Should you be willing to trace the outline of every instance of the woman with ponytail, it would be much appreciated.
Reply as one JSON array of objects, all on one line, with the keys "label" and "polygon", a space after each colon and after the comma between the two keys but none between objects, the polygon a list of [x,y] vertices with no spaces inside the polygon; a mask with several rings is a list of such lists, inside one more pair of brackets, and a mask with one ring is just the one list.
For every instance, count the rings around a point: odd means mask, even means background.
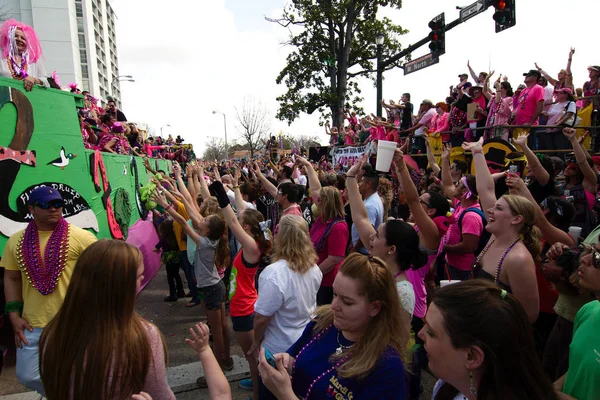
[{"label": "woman with ponytail", "polygon": [[270,221],[264,221],[263,214],[254,209],[246,208],[238,183],[239,171],[232,177],[232,181],[238,215],[236,216],[230,204],[229,198],[221,181],[216,181],[207,188],[203,170],[200,169],[199,174],[202,194],[211,193],[216,197],[226,222],[236,239],[243,246],[233,261],[231,277],[230,300],[230,313],[236,338],[242,349],[249,364],[251,375],[251,380],[243,380],[239,383],[244,389],[253,389],[253,398],[258,400],[258,370],[255,356],[250,353],[251,348],[254,341],[254,306],[258,296],[255,281],[259,269],[269,264],[266,260],[271,251],[272,245],[272,235],[269,227]]},{"label": "woman with ponytail", "polygon": [[[194,271],[197,284],[206,312],[208,325],[210,325],[214,341],[214,353],[222,368],[230,371],[233,367],[233,361],[230,355],[230,343],[229,328],[227,324],[223,324],[223,316],[226,312],[225,307],[225,285],[219,274],[218,267],[229,264],[229,244],[226,236],[226,227],[224,219],[216,214],[203,217],[188,201],[187,196],[175,191],[173,193],[180,198],[194,225],[198,227],[197,231],[188,224],[185,218],[178,213],[172,205],[177,203],[174,195],[166,191],[153,192],[152,197],[156,203],[165,209],[173,219],[181,225],[185,234],[193,241],[196,247],[194,257]],[[171,206],[167,201],[167,196],[171,201]]]},{"label": "woman with ponytail", "polygon": [[[488,221],[486,228],[492,235],[488,243],[477,258],[472,269],[474,278],[478,278],[491,280],[501,288],[511,293],[521,302],[527,313],[530,322],[535,322],[539,312],[539,299],[534,260],[538,257],[540,250],[539,244],[541,237],[538,230],[534,225],[535,217],[535,209],[533,204],[524,197],[512,195],[505,195],[496,200],[494,182],[487,166],[482,147],[483,139],[481,141],[462,144],[464,149],[472,152],[475,165],[477,189],[479,194],[481,207],[484,211]],[[518,177],[515,173],[509,173],[508,178]]]}]

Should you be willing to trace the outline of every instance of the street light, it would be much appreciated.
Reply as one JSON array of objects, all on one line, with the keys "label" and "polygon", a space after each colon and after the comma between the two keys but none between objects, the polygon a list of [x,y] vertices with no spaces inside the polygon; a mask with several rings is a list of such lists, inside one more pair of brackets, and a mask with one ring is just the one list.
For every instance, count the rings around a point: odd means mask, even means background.
[{"label": "street light", "polygon": [[170,124],[166,124],[162,126],[161,126],[160,130],[161,134],[160,133],[161,138],[163,138],[164,140],[163,133],[163,128],[166,127],[171,127],[171,125]]},{"label": "street light", "polygon": [[120,75],[115,77],[114,77],[112,81],[112,86],[117,81],[136,82],[135,81],[132,76],[133,75]]},{"label": "street light", "polygon": [[385,37],[383,33],[377,33],[376,37],[377,53],[377,74],[376,78],[377,94],[377,98],[376,113],[378,117],[382,117],[382,107],[381,103],[382,99],[382,72],[383,67],[382,62],[382,53],[384,41]]},{"label": "street light", "polygon": [[216,113],[223,115],[224,119],[224,124],[225,142],[225,146],[226,156],[229,161],[229,159],[228,144],[227,139],[226,116],[223,112],[222,112],[214,110],[213,109],[212,114],[218,114]]}]

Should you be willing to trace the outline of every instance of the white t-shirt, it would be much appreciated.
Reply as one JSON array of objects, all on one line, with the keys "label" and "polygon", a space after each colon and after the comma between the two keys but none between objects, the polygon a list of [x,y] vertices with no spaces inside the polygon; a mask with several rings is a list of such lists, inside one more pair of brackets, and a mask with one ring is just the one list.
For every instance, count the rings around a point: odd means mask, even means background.
[{"label": "white t-shirt", "polygon": [[547,125],[551,126],[556,124],[563,115],[563,113],[567,108],[567,112],[576,113],[576,103],[573,101],[569,102],[568,100],[564,102],[552,104],[547,112],[548,120]]},{"label": "white t-shirt", "polygon": [[402,307],[408,312],[409,312],[412,318],[414,312],[415,304],[415,295],[413,285],[407,280],[403,281],[396,282],[397,290],[399,295]]},{"label": "white t-shirt", "polygon": [[419,128],[415,131],[415,137],[417,137],[424,136],[425,132],[425,130],[430,128],[431,126],[432,120],[433,118],[437,113],[435,108],[431,108],[424,114],[418,124],[422,124],[425,125]]},{"label": "white t-shirt", "polygon": [[321,270],[316,264],[303,274],[292,271],[285,260],[280,260],[264,268],[259,279],[259,294],[255,306],[255,312],[265,316],[272,316],[263,338],[262,345],[270,350],[273,354],[287,351],[292,344],[301,336],[316,307],[316,296],[323,277]]},{"label": "white t-shirt", "polygon": [[[382,201],[378,193],[375,193],[363,201],[366,207],[369,220],[372,226],[377,230],[379,226],[382,222],[384,212],[383,207]],[[351,231],[352,244],[355,246],[359,239],[359,235],[357,230],[356,225],[353,224]],[[367,246],[369,243],[363,243],[363,246]]]},{"label": "white t-shirt", "polygon": [[301,174],[301,175],[298,176],[297,180],[297,184],[303,186],[307,186],[307,178],[306,176]]}]

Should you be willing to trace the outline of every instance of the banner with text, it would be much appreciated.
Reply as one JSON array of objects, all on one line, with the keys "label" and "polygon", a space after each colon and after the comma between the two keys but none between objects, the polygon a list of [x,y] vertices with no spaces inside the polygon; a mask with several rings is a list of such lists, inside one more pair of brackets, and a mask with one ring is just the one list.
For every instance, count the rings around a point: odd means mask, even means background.
[{"label": "banner with text", "polygon": [[338,147],[334,148],[333,153],[332,161],[334,166],[338,164],[347,167],[352,166],[366,151],[368,146],[349,146],[347,147]]}]

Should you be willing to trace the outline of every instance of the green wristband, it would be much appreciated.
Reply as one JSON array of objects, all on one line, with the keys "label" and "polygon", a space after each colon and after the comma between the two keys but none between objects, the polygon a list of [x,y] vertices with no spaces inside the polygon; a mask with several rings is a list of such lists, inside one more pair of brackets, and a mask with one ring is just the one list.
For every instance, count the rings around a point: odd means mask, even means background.
[{"label": "green wristband", "polygon": [[10,301],[6,303],[5,308],[5,315],[7,315],[12,312],[17,312],[21,313],[23,309],[23,305],[24,305],[23,301]]}]

